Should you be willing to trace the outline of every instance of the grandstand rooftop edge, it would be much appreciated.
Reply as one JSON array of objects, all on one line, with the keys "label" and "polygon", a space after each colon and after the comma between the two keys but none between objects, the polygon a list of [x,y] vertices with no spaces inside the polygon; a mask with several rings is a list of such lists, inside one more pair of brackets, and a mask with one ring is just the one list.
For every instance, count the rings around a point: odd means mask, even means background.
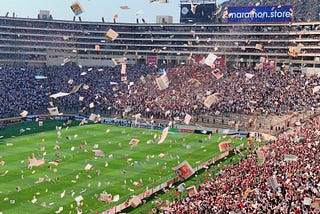
[{"label": "grandstand rooftop edge", "polygon": [[[319,65],[319,48],[320,22],[263,23],[253,24],[229,24],[225,23],[209,24],[155,24],[143,23],[137,24],[69,21],[0,17],[0,63],[24,63],[38,65],[60,65],[66,57],[77,63],[84,65],[110,65],[111,58],[118,57],[126,57],[129,64],[147,63],[149,57],[156,57],[156,63],[165,60],[173,64],[188,63],[191,55],[200,58],[212,52],[224,58],[226,62],[258,62],[260,57],[265,57],[271,60],[275,60],[278,67],[287,62],[295,66],[314,67]],[[120,34],[116,40],[111,41],[106,38],[106,31],[111,28]],[[299,45],[303,46],[296,56],[289,55],[289,48]],[[257,44],[264,45],[264,50],[256,50]]]}]

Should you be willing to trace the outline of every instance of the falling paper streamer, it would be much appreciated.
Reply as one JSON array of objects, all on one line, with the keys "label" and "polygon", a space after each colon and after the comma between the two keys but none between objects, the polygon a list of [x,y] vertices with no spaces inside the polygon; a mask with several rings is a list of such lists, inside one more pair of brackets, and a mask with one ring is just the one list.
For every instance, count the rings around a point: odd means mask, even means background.
[{"label": "falling paper streamer", "polygon": [[53,107],[51,108],[47,108],[49,112],[49,114],[53,116],[60,115],[59,110],[58,112],[58,107]]},{"label": "falling paper streamer", "polygon": [[50,95],[51,99],[52,98],[58,99],[57,98],[66,96],[70,94],[71,93],[59,92],[58,93]]},{"label": "falling paper streamer", "polygon": [[28,158],[29,162],[28,168],[30,168],[30,169],[35,166],[40,166],[45,164],[45,161],[43,160],[37,160],[34,155],[33,153],[32,156]]},{"label": "falling paper streamer", "polygon": [[31,201],[31,203],[35,204],[37,202],[37,198],[34,197]]},{"label": "falling paper streamer", "polygon": [[190,33],[194,38],[196,33],[194,30],[190,30]]},{"label": "falling paper streamer", "polygon": [[210,108],[212,104],[217,103],[219,101],[218,94],[219,93],[214,93],[216,94],[213,94],[207,97],[204,102],[204,106],[208,108]]},{"label": "falling paper streamer", "polygon": [[188,161],[184,160],[186,161],[184,161],[180,164],[177,166],[171,169],[178,175],[178,176],[184,179],[186,179],[191,176],[194,172],[194,171],[188,162]]},{"label": "falling paper streamer", "polygon": [[303,204],[306,205],[310,206],[312,201],[312,199],[308,197],[304,197]]},{"label": "falling paper streamer", "polygon": [[[98,114],[91,113],[90,118],[89,116],[89,120],[94,122],[95,123],[99,122],[100,120],[100,115]],[[92,109],[94,107],[93,105]]]},{"label": "falling paper streamer", "polygon": [[66,191],[64,190],[60,195],[61,198],[64,198],[65,196]]},{"label": "falling paper streamer", "polygon": [[312,93],[314,94],[320,91],[320,84],[319,86],[315,86],[313,89]]},{"label": "falling paper streamer", "polygon": [[63,211],[63,207],[58,207],[60,208],[56,211],[54,212],[57,214],[62,212]]},{"label": "falling paper streamer", "polygon": [[113,200],[111,201],[115,202],[119,201],[120,197],[119,195],[114,195]]},{"label": "falling paper streamer", "polygon": [[127,82],[127,76],[122,76],[121,79],[122,82]]},{"label": "falling paper streamer", "polygon": [[196,13],[196,9],[198,5],[197,4],[195,5],[191,3],[191,11],[194,15]]},{"label": "falling paper streamer", "polygon": [[116,65],[120,65],[125,64],[127,59],[124,57],[120,58],[112,58],[112,60],[115,66]]},{"label": "falling paper streamer", "polygon": [[126,65],[127,64],[123,63],[121,65],[121,74],[126,74]]},{"label": "falling paper streamer", "polygon": [[160,90],[163,90],[169,87],[169,82],[168,77],[165,71],[163,75],[162,75],[158,78],[156,78],[156,82]]},{"label": "falling paper streamer", "polygon": [[95,155],[97,157],[105,157],[105,155],[103,151],[101,150],[92,150],[92,151]]},{"label": "falling paper streamer", "polygon": [[256,12],[256,9],[254,7],[249,13],[250,17],[253,17]]},{"label": "falling paper streamer", "polygon": [[22,117],[26,117],[28,115],[28,111],[25,110],[21,112],[20,115]]},{"label": "falling paper streamer", "polygon": [[0,176],[6,176],[7,175],[9,171],[7,170]]},{"label": "falling paper streamer", "polygon": [[81,195],[79,197],[78,195],[75,199],[75,200],[79,206],[80,202],[84,199],[83,198]]},{"label": "falling paper streamer", "polygon": [[297,161],[298,157],[294,155],[284,154],[284,160],[287,161]]},{"label": "falling paper streamer", "polygon": [[251,192],[252,192],[251,188],[247,188],[244,193],[243,195],[243,199],[246,199]]},{"label": "falling paper streamer", "polygon": [[169,128],[170,127],[167,127],[163,130],[162,135],[159,142],[157,143],[159,144],[163,143],[165,140],[168,134]]},{"label": "falling paper streamer", "polygon": [[70,60],[67,56],[63,61],[62,65],[63,65],[69,62]]},{"label": "falling paper streamer", "polygon": [[81,84],[73,86],[71,91],[70,94],[73,93],[77,93],[78,92],[82,85],[82,82]]},{"label": "falling paper streamer", "polygon": [[114,41],[119,35],[117,32],[110,28],[106,33],[105,37],[111,41]]},{"label": "falling paper streamer", "polygon": [[133,138],[132,138],[129,143],[130,145],[135,146],[139,144],[140,140]]},{"label": "falling paper streamer", "polygon": [[140,15],[144,14],[144,11],[142,10],[138,10],[136,13],[136,15]]},{"label": "falling paper streamer", "polygon": [[36,75],[34,76],[36,80],[47,79],[47,77],[42,75]]},{"label": "falling paper streamer", "polygon": [[38,181],[34,182],[37,184],[39,184],[43,182],[44,180],[44,178],[39,178]]},{"label": "falling paper streamer", "polygon": [[262,51],[264,51],[264,46],[261,44],[256,44],[255,47],[255,49]]},{"label": "falling paper streamer", "polygon": [[87,171],[93,169],[93,165],[89,164],[87,164],[84,169]]},{"label": "falling paper streamer", "polygon": [[83,87],[84,90],[87,90],[91,87],[88,85],[84,84]]},{"label": "falling paper streamer", "polygon": [[211,53],[206,57],[205,61],[204,59],[204,64],[209,65],[207,66],[213,67],[214,63],[217,58],[217,56],[215,54]]},{"label": "falling paper streamer", "polygon": [[68,82],[69,86],[70,85],[73,83],[73,79],[69,79]]},{"label": "falling paper streamer", "polygon": [[112,195],[107,193],[108,192],[102,191],[104,192],[100,193],[99,201],[102,202],[111,203],[112,201]]},{"label": "falling paper streamer", "polygon": [[130,9],[128,6],[120,6],[120,9],[125,10]]},{"label": "falling paper streamer", "polygon": [[188,114],[186,114],[184,119],[184,123],[188,125],[189,125],[190,122],[192,117]]},{"label": "falling paper streamer", "polygon": [[193,186],[187,188],[187,190],[189,197],[192,197],[198,194],[197,188],[193,185]]},{"label": "falling paper streamer", "polygon": [[245,77],[250,80],[251,79],[256,75],[253,74],[247,73],[246,72]]},{"label": "falling paper streamer", "polygon": [[81,14],[82,12],[83,14],[83,9],[79,2],[74,2],[70,7],[73,12],[76,16]]},{"label": "falling paper streamer", "polygon": [[198,80],[194,78],[190,78],[192,79],[188,80],[188,83],[192,84],[194,87],[198,87],[201,86],[201,82]]},{"label": "falling paper streamer", "polygon": [[220,69],[214,69],[212,72],[212,73],[217,79],[221,79],[219,78],[223,77],[223,74]]}]

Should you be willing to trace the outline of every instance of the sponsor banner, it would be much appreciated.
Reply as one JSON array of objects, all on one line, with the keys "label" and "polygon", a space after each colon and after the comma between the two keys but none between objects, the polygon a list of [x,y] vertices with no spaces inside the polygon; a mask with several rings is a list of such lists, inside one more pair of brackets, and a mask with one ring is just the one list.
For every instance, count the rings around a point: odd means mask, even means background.
[{"label": "sponsor banner", "polygon": [[232,7],[228,7],[228,23],[288,23],[292,21],[293,6],[291,5],[282,5],[280,6],[246,6]]},{"label": "sponsor banner", "polygon": [[156,65],[157,63],[157,56],[147,56],[146,59],[146,64],[152,64]]},{"label": "sponsor banner", "polygon": [[194,130],[194,133],[199,134],[206,134],[207,135],[212,134],[212,131],[196,130]]},{"label": "sponsor banner", "polygon": [[68,116],[55,116],[54,119],[57,120],[69,120],[73,118],[69,116]]},{"label": "sponsor banner", "polygon": [[179,132],[192,133],[194,133],[194,130],[186,129],[178,129]]}]

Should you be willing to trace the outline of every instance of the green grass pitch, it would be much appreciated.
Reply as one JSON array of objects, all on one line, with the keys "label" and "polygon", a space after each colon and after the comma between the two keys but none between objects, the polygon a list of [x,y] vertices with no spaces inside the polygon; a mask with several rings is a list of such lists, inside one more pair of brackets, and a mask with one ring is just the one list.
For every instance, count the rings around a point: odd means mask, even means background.
[{"label": "green grass pitch", "polygon": [[[78,126],[75,122],[69,127],[63,126],[61,121],[54,121],[46,120],[43,127],[38,127],[38,122],[29,122],[8,126],[5,131],[0,131],[4,138],[0,139],[0,160],[5,162],[0,168],[0,210],[3,214],[30,213],[54,213],[63,207],[62,213],[77,213],[77,207],[81,208],[82,213],[99,213],[123,202],[129,199],[134,195],[138,195],[148,188],[150,189],[174,177],[173,167],[186,159],[193,167],[219,154],[218,142],[225,141],[229,138],[218,135],[213,135],[210,140],[207,135],[184,133],[169,133],[164,143],[158,145],[159,137],[152,142],[155,136],[161,136],[162,131],[127,127],[119,127],[102,124],[90,124],[83,126]],[[99,202],[99,196],[104,191],[114,196],[119,194],[119,201],[109,203]],[[38,160],[44,158],[45,165],[28,169],[28,158],[33,153]],[[139,139],[140,143],[132,149],[129,144],[131,138]],[[92,150],[103,150],[105,157],[96,157]],[[62,126],[62,138],[59,138],[55,129],[56,125]],[[233,145],[237,146],[246,140],[232,138]],[[83,199],[79,207],[75,198],[81,195]],[[88,164],[93,165],[93,169],[86,171],[84,167]],[[57,166],[48,163],[55,160],[59,162]],[[43,183],[36,183],[40,178],[44,178]],[[27,131],[20,135],[21,128]],[[60,149],[55,149],[55,145],[59,145]],[[164,157],[159,157],[160,153],[164,153]],[[204,143],[199,143],[200,139]],[[71,140],[66,139],[70,136]]]}]

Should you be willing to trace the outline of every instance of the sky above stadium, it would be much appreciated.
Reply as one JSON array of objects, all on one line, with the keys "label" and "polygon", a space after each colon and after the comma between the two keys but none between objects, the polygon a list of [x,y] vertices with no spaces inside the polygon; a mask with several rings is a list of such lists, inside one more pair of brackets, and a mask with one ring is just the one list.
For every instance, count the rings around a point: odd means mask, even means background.
[{"label": "sky above stadium", "polygon": [[[113,18],[116,13],[118,16],[117,22],[122,22],[135,23],[137,18],[142,19],[149,23],[156,23],[156,15],[169,15],[173,16],[173,20],[175,23],[179,22],[180,16],[179,0],[169,0],[169,3],[157,3],[159,2],[150,3],[150,0],[78,0],[78,1],[85,11],[80,15],[83,22],[84,21],[95,21],[100,22],[103,16],[106,22],[113,22]],[[16,17],[25,18],[37,18],[38,12],[41,10],[49,10],[54,20],[73,20],[74,14],[70,8],[70,6],[77,0],[1,0],[0,15],[3,16],[8,12],[10,17],[15,13]],[[120,6],[127,6],[131,9],[120,9]],[[218,0],[219,4],[227,0]],[[139,15],[136,15],[137,12],[143,13]]]}]

